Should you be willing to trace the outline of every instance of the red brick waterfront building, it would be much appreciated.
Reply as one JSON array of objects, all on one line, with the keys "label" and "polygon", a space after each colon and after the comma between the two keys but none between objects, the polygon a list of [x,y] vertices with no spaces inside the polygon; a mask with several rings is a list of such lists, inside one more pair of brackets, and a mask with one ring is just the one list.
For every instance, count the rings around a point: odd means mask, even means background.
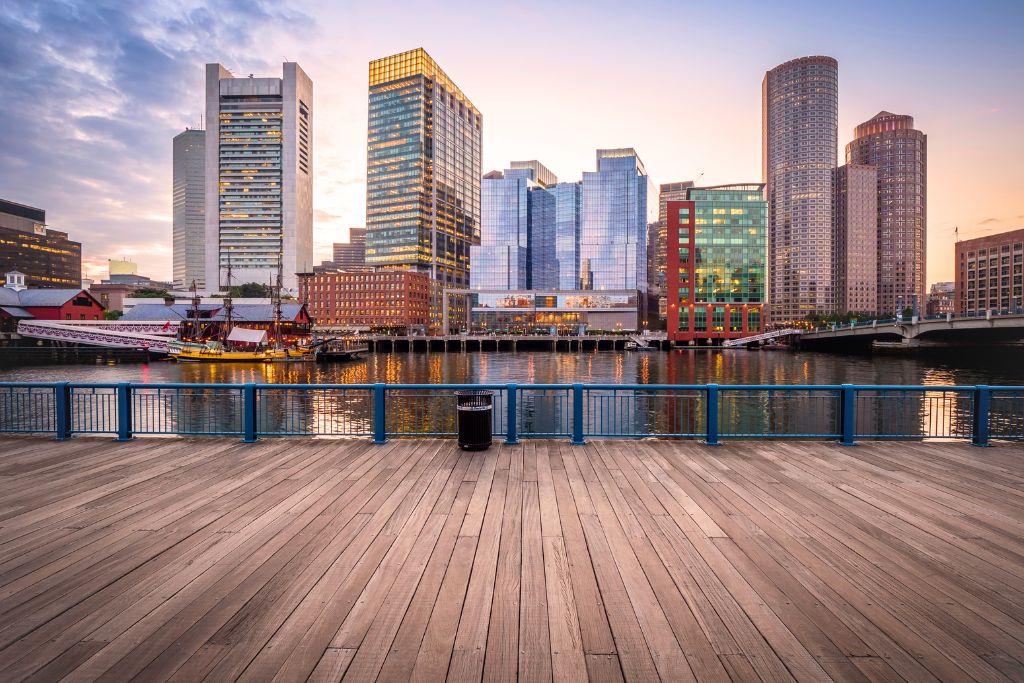
[{"label": "red brick waterfront building", "polygon": [[431,321],[431,285],[429,274],[405,271],[363,272],[344,271],[333,273],[299,273],[300,300],[306,302],[311,315],[320,327],[339,327],[362,328],[377,332],[407,332],[419,329],[425,331]]}]

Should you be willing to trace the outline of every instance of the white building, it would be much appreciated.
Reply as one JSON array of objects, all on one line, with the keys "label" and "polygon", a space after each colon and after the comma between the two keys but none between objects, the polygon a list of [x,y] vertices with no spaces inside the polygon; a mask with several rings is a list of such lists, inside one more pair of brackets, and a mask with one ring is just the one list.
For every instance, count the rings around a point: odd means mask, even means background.
[{"label": "white building", "polygon": [[[207,64],[206,107],[207,125],[205,150],[206,160],[206,290],[215,291],[221,286],[253,282],[271,285],[281,265],[285,290],[297,293],[296,273],[312,270],[312,82],[296,63],[286,62],[283,66],[283,78],[237,78],[220,64]],[[232,268],[232,283],[225,282],[229,260]]]},{"label": "white building", "polygon": [[[173,226],[172,230],[173,248],[173,283],[176,288],[187,289],[194,279],[199,289],[205,289],[206,246],[205,205],[205,130],[187,129],[173,138]],[[113,275],[113,261],[110,271]]]}]

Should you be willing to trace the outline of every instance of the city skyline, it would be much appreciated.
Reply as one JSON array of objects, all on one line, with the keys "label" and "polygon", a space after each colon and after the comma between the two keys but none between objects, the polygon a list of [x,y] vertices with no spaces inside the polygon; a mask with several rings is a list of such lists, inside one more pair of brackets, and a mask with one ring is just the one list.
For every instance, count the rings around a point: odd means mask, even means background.
[{"label": "city skyline", "polygon": [[[702,186],[760,179],[760,80],[767,69],[799,56],[821,54],[836,57],[840,64],[837,162],[856,125],[884,110],[906,113],[929,135],[928,283],[953,279],[953,225],[964,239],[1024,226],[1019,135],[1021,92],[1004,84],[1019,81],[1022,63],[1020,7],[1007,3],[984,3],[965,9],[928,5],[928,12],[889,8],[884,24],[867,36],[845,37],[838,28],[862,15],[863,8],[829,9],[810,16],[802,3],[790,3],[759,19],[690,4],[644,3],[624,11],[601,5],[580,18],[580,38],[548,43],[547,59],[589,65],[585,68],[526,70],[492,50],[497,28],[505,43],[535,45],[551,38],[575,10],[573,2],[542,12],[539,5],[522,3],[463,18],[470,37],[457,43],[441,40],[437,31],[459,13],[457,4],[442,5],[436,17],[377,15],[362,5],[323,9],[278,10],[269,5],[190,6],[171,15],[152,8],[132,12],[72,3],[73,12],[33,5],[0,8],[0,30],[12,38],[0,52],[0,88],[27,106],[9,109],[0,131],[7,143],[0,153],[0,185],[10,200],[46,208],[51,226],[83,242],[83,260],[89,275],[98,275],[109,257],[133,256],[144,273],[163,280],[171,275],[171,138],[198,120],[202,105],[202,64],[221,60],[238,75],[273,73],[284,58],[301,63],[316,83],[314,134],[318,151],[314,174],[316,262],[330,257],[330,250],[365,213],[366,66],[369,60],[423,46],[473,99],[488,120],[483,142],[483,172],[503,168],[507,158],[541,158],[562,180],[578,181],[578,169],[590,168],[594,148],[634,147],[656,183],[692,178]],[[716,25],[727,14],[733,31],[728,49],[708,51],[719,40],[689,31],[685,43],[664,40],[680,23]],[[608,48],[605,37],[629,34],[630,51]],[[695,106],[690,88],[706,93],[713,106]],[[951,40],[969,49],[947,50]]]}]

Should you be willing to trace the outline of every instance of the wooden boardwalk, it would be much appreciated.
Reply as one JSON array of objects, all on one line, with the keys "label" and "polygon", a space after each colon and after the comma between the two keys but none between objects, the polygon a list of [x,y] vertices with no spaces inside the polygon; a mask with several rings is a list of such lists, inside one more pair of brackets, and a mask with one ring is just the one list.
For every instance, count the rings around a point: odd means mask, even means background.
[{"label": "wooden boardwalk", "polygon": [[379,447],[365,441],[269,440],[250,446],[227,440],[152,439],[123,443],[81,437],[61,444],[39,438],[4,438],[0,463],[0,680],[181,680],[186,681],[553,680],[641,681],[1024,680],[1024,446],[1004,444],[985,450],[962,444],[877,443],[848,448],[822,443],[731,443],[719,448],[673,441],[597,441],[581,447],[545,440],[468,455],[443,440],[395,441]]}]

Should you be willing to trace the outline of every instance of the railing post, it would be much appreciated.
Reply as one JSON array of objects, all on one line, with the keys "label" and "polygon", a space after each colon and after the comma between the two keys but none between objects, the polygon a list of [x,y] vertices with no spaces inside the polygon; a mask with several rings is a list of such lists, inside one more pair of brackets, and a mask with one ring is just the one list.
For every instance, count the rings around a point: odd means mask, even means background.
[{"label": "railing post", "polygon": [[583,385],[579,383],[572,384],[573,406],[572,435],[571,440],[572,445],[581,445],[585,443],[584,436],[584,427],[583,396],[584,394]]},{"label": "railing post", "polygon": [[855,389],[853,384],[843,384],[840,393],[840,399],[841,437],[840,444],[846,446],[852,446],[856,444],[854,438],[855,432]]},{"label": "railing post", "polygon": [[517,384],[511,383],[506,386],[506,438],[505,443],[510,445],[519,443],[517,428]]},{"label": "railing post", "polygon": [[119,383],[116,388],[118,424],[117,437],[116,441],[127,441],[132,439],[132,422],[131,389],[129,383]]},{"label": "railing post", "polygon": [[706,389],[706,434],[705,445],[716,446],[721,445],[718,438],[719,388],[718,384],[707,384]]},{"label": "railing post", "polygon": [[254,384],[250,383],[245,383],[242,388],[243,408],[243,443],[253,443],[257,441],[257,405],[256,388]]},{"label": "railing post", "polygon": [[71,390],[69,382],[58,382],[54,386],[55,430],[55,440],[66,440],[72,437]]},{"label": "railing post", "polygon": [[382,383],[378,383],[374,385],[374,436],[373,443],[378,444],[386,443],[387,439],[386,428],[386,402],[385,397],[386,385]]},{"label": "railing post", "polygon": [[973,437],[972,441],[973,445],[981,447],[989,446],[989,425],[990,391],[989,387],[985,385],[977,385],[974,390],[973,413]]}]

